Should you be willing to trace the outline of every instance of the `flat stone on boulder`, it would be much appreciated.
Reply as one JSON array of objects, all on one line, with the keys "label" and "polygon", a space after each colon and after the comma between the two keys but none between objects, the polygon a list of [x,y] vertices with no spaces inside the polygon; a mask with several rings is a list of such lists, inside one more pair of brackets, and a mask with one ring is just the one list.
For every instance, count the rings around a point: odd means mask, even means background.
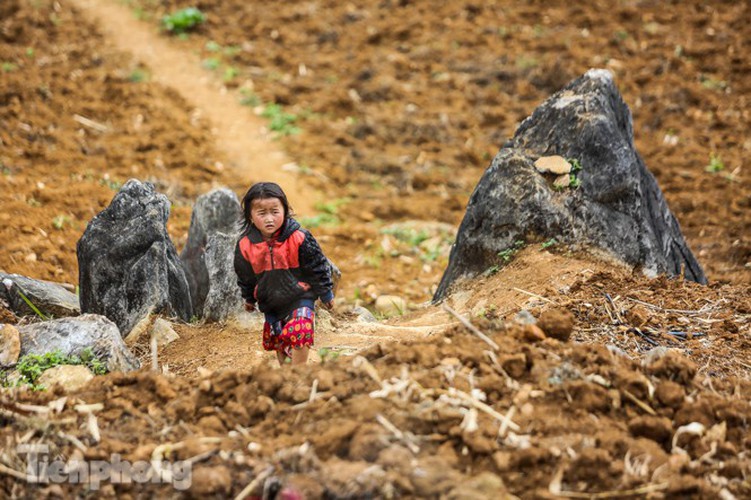
[{"label": "flat stone on boulder", "polygon": [[558,155],[553,155],[551,156],[544,156],[537,159],[534,163],[535,168],[542,173],[552,173],[557,175],[568,174],[571,170],[571,164],[562,157]]}]

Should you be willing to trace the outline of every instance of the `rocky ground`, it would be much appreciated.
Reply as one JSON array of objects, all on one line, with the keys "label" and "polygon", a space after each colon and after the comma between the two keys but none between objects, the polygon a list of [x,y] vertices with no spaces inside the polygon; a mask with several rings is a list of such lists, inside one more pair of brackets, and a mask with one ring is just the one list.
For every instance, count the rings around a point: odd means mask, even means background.
[{"label": "rocky ground", "polygon": [[[171,485],[103,484],[98,492],[79,485],[28,485],[16,444],[45,442],[60,459],[106,459],[117,452],[127,459],[192,460],[192,495],[260,494],[276,485],[309,497],[496,497],[499,490],[522,498],[612,496],[739,498],[751,496],[748,430],[751,245],[751,182],[744,160],[751,148],[745,133],[750,123],[747,3],[684,2],[667,8],[653,3],[441,4],[423,2],[271,3],[205,0],[199,6],[208,20],[184,40],[155,32],[161,16],[187,3],[133,1],[100,3],[108,12],[136,14],[144,34],[165,41],[237,102],[236,113],[267,115],[266,153],[288,155],[286,170],[310,187],[289,196],[344,274],[336,313],[322,324],[314,364],[283,374],[260,352],[256,318],[243,317],[227,325],[174,325],[182,338],[159,352],[172,374],[133,373],[97,377],[77,393],[7,391],[0,396],[3,448],[0,458],[0,488],[6,496],[181,496]],[[0,9],[0,270],[77,285],[75,244],[90,219],[108,204],[118,187],[131,176],[152,181],[173,201],[169,230],[179,249],[185,243],[194,197],[222,184],[241,194],[260,172],[243,169],[221,138],[231,131],[207,118],[212,94],[182,94],[164,69],[176,67],[173,59],[150,67],[118,44],[87,1],[9,0]],[[633,113],[636,146],[657,180],[711,283],[707,287],[661,278],[654,281],[563,248],[528,248],[497,273],[468,284],[447,302],[491,338],[487,344],[439,306],[425,306],[440,278],[465,202],[490,159],[523,119],[551,93],[592,66],[609,68]],[[370,306],[385,292],[404,296],[412,312],[374,327],[361,324],[348,312],[356,300]],[[280,113],[276,102],[298,132],[271,124]],[[4,323],[31,322],[0,308]],[[148,367],[148,348],[134,346]],[[527,309],[541,328],[526,326]]]}]

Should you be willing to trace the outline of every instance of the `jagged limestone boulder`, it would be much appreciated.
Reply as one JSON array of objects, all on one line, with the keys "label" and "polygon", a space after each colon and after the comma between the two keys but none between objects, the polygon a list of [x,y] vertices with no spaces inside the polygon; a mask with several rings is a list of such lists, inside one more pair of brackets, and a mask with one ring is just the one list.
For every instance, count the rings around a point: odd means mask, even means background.
[{"label": "jagged limestone boulder", "polygon": [[108,207],[96,216],[88,225],[77,246],[81,310],[85,313],[102,314],[116,323],[122,335],[126,336],[138,322],[152,312],[180,318],[187,321],[192,317],[193,311],[188,283],[183,265],[167,232],[166,226],[171,206],[166,196],[156,192],[152,184],[131,179],[117,193]]},{"label": "jagged limestone boulder", "polygon": [[[457,279],[474,276],[503,263],[498,254],[514,249],[520,242],[538,242],[552,239],[579,248],[595,247],[648,274],[685,275],[686,279],[706,284],[704,272],[690,250],[654,178],[635,149],[631,114],[616,87],[611,73],[605,70],[591,70],[544,102],[531,116],[524,120],[511,141],[504,145],[482,177],[472,194],[445,272],[433,300],[441,300]],[[553,161],[539,162],[540,157],[560,156],[570,161],[573,169],[562,178],[559,169],[540,168]]]},{"label": "jagged limestone boulder", "polygon": [[218,232],[209,236],[205,256],[206,268],[208,275],[209,288],[203,305],[203,318],[210,321],[222,321],[239,312],[243,309],[243,302],[237,282],[237,276],[234,270],[234,249],[238,236]]},{"label": "jagged limestone boulder", "polygon": [[[226,285],[227,277],[235,275],[232,258],[235,244],[239,236],[239,223],[242,217],[241,207],[237,197],[232,191],[226,188],[219,188],[197,198],[193,209],[187,243],[179,257],[185,266],[190,287],[192,305],[195,313],[213,320],[225,319],[227,311],[242,305],[238,290],[236,302],[233,291],[238,288],[234,277],[232,289]],[[217,300],[226,300],[232,304],[218,304]],[[210,295],[211,303],[205,304]],[[212,241],[213,235],[221,235]],[[225,259],[230,254],[230,260]]]}]

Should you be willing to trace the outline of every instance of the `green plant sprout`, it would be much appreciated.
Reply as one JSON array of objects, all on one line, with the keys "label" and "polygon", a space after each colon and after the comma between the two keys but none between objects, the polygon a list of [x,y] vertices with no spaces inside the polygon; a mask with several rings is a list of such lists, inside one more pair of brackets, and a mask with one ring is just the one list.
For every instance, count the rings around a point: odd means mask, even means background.
[{"label": "green plant sprout", "polygon": [[64,215],[59,215],[55,217],[54,217],[52,221],[53,227],[58,230],[62,230],[65,224],[70,222],[70,218]]},{"label": "green plant sprout", "polygon": [[274,103],[266,104],[266,106],[260,115],[270,120],[269,124],[269,128],[281,136],[292,135],[300,133],[300,128],[293,125],[297,120],[297,115],[285,112],[280,104]]},{"label": "green plant sprout", "polygon": [[508,264],[513,259],[520,249],[521,249],[525,246],[525,242],[522,240],[516,240],[513,245],[513,246],[504,250],[499,252],[497,255],[502,259],[504,264]]},{"label": "green plant sprout", "polygon": [[202,66],[206,69],[213,71],[217,69],[218,69],[221,64],[221,62],[218,58],[214,57],[209,57],[211,58],[204,59],[202,62]]},{"label": "green plant sprout", "polygon": [[44,321],[48,319],[31,301],[20,289],[16,289],[17,293],[39,318]]},{"label": "green plant sprout", "polygon": [[337,359],[340,355],[340,353],[336,351],[329,348],[321,348],[318,350],[318,354],[321,360],[321,363],[324,364],[327,362],[332,362]]},{"label": "green plant sprout", "polygon": [[558,241],[554,238],[552,238],[542,243],[541,246],[542,249],[546,249],[554,246],[558,244]]},{"label": "green plant sprout", "polygon": [[71,355],[69,356],[64,355],[61,350],[57,350],[39,355],[32,354],[28,354],[22,357],[16,366],[17,371],[21,377],[18,383],[30,385],[33,390],[44,390],[43,386],[37,385],[37,381],[44,371],[55,366],[66,365],[84,365],[96,375],[103,375],[108,371],[105,363],[95,355],[91,348],[87,347],[81,351],[80,356]]},{"label": "green plant sprout", "polygon": [[716,173],[721,171],[725,169],[725,166],[720,156],[714,153],[710,153],[710,159],[709,164],[705,167],[705,171],[711,173]]},{"label": "green plant sprout", "polygon": [[173,34],[182,34],[193,29],[200,24],[206,21],[205,15],[198,9],[193,7],[189,7],[165,16],[162,19],[162,27],[169,32]]},{"label": "green plant sprout", "polygon": [[240,104],[246,106],[253,107],[260,106],[261,102],[260,98],[249,89],[245,88],[239,90],[242,96],[240,100]]}]

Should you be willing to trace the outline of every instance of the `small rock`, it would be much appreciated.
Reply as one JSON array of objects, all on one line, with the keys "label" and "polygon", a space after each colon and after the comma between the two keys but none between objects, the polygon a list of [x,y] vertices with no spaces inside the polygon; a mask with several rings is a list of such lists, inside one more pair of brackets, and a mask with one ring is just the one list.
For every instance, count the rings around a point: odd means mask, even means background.
[{"label": "small rock", "polygon": [[625,316],[626,319],[633,327],[640,328],[646,324],[649,319],[649,315],[645,308],[641,306],[637,305],[626,311]]},{"label": "small rock", "polygon": [[167,345],[180,338],[178,334],[174,330],[171,323],[159,317],[154,323],[151,333],[151,336],[156,338],[157,345],[162,346]]},{"label": "small rock", "polygon": [[537,324],[545,333],[548,336],[563,341],[567,341],[570,337],[573,331],[574,325],[574,316],[570,311],[561,309],[551,309],[541,314]]},{"label": "small rock", "polygon": [[86,367],[81,365],[59,365],[51,368],[47,370],[37,379],[36,383],[50,389],[56,385],[60,385],[67,391],[75,391],[81,388],[94,377],[93,373]]},{"label": "small rock", "polygon": [[525,353],[517,353],[515,354],[510,354],[503,357],[500,361],[502,367],[512,378],[517,379],[523,376],[527,369],[527,359]]},{"label": "small rock", "polygon": [[526,325],[530,324],[532,325],[536,324],[537,320],[529,311],[525,310],[521,310],[514,316],[514,321],[518,324],[522,325]]},{"label": "small rock", "polygon": [[377,322],[377,320],[369,310],[361,306],[355,306],[351,311],[357,315],[356,321],[363,323],[368,323]]},{"label": "small rock", "polygon": [[192,473],[191,493],[197,496],[214,495],[228,495],[232,482],[232,477],[229,469],[223,465],[208,467],[197,467]]},{"label": "small rock", "polygon": [[391,295],[381,295],[376,299],[375,306],[376,311],[386,316],[403,315],[406,311],[406,302],[402,297]]},{"label": "small rock", "polygon": [[0,366],[5,367],[14,365],[18,360],[20,353],[20,335],[17,329],[11,325],[3,324],[5,325],[0,325]]},{"label": "small rock", "polygon": [[655,394],[659,402],[668,407],[675,409],[679,408],[683,403],[685,399],[685,389],[679,384],[668,380],[666,381],[662,381],[656,388]]},{"label": "small rock", "polygon": [[559,175],[571,173],[571,164],[562,157],[558,155],[552,155],[554,156],[539,157],[534,163],[535,168],[541,173],[551,173]]},{"label": "small rock", "polygon": [[664,417],[648,415],[632,418],[628,424],[629,432],[636,437],[645,437],[654,441],[660,444],[666,444],[674,433],[670,419]]},{"label": "small rock", "polygon": [[451,490],[446,498],[449,500],[472,500],[482,498],[494,498],[498,499],[513,498],[507,494],[505,486],[501,478],[495,474],[486,471],[479,474],[468,481],[463,481],[457,486]]},{"label": "small rock", "polygon": [[542,341],[546,338],[545,334],[541,328],[533,324],[529,324],[524,327],[523,332],[523,336],[525,340],[532,342]]}]

